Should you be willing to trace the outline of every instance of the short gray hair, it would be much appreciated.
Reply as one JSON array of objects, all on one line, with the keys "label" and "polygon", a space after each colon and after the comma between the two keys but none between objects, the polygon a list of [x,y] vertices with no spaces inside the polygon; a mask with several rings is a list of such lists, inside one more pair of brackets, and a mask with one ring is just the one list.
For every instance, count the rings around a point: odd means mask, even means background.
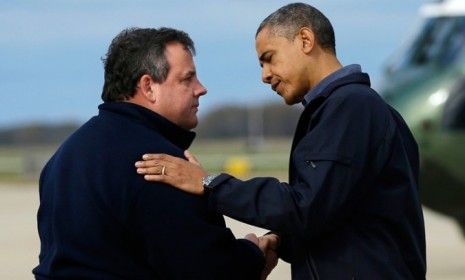
[{"label": "short gray hair", "polygon": [[328,18],[316,8],[310,5],[303,3],[293,3],[282,7],[265,18],[257,29],[256,36],[265,28],[269,28],[271,34],[284,37],[292,41],[302,27],[308,27],[314,32],[318,44],[324,49],[330,50],[334,54],[336,53],[335,46],[335,39],[334,30]]}]

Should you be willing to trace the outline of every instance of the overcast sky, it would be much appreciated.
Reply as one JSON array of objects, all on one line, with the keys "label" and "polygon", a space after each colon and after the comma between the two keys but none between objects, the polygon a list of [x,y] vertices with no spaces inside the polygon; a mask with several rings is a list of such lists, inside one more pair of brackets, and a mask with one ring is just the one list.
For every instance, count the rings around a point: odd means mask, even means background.
[{"label": "overcast sky", "polygon": [[[260,22],[269,14],[290,1],[216,0],[164,1],[142,0],[46,0],[23,1],[2,0],[0,4],[0,91],[2,103],[0,113],[0,127],[39,122],[84,121],[97,113],[103,79],[103,69],[101,59],[105,54],[110,41],[118,32],[127,27],[174,27],[188,32],[196,44],[197,52],[195,59],[200,79],[210,91],[201,99],[200,111],[203,115],[215,106],[234,103],[245,104],[280,100],[267,85],[260,83],[260,72],[254,47],[254,34]],[[361,64],[364,71],[370,74],[375,87],[381,76],[382,66],[408,36],[418,20],[417,10],[424,1],[416,0],[397,1],[387,0],[320,0],[306,2],[315,6],[328,16],[335,29],[338,56],[344,65],[355,63]]]}]

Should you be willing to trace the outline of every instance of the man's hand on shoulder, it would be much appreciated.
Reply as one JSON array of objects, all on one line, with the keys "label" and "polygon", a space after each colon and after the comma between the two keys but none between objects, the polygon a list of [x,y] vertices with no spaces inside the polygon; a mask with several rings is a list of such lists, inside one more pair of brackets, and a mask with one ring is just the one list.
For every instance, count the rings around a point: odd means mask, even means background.
[{"label": "man's hand on shoulder", "polygon": [[204,193],[203,179],[207,174],[193,155],[186,151],[185,155],[188,160],[165,154],[147,154],[143,155],[143,160],[136,162],[137,173],[144,175],[145,180],[160,182],[168,184],[190,193],[200,195]]}]

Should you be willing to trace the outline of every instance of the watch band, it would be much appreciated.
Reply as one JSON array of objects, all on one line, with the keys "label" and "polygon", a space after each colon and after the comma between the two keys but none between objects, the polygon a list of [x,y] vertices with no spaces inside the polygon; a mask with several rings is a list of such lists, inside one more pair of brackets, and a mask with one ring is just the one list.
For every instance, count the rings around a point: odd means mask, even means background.
[{"label": "watch band", "polygon": [[209,191],[213,189],[211,185],[210,187],[211,182],[219,175],[216,174],[208,174],[208,175],[202,178],[202,182],[203,186],[206,191]]}]

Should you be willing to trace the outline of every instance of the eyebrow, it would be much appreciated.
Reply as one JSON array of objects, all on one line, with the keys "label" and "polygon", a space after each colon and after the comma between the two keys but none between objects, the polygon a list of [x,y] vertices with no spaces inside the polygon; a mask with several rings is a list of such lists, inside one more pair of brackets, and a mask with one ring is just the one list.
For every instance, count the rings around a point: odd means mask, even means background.
[{"label": "eyebrow", "polygon": [[269,51],[265,51],[261,56],[260,54],[259,61],[261,63],[259,63],[262,68],[263,64],[262,62],[268,62],[269,60],[269,56],[271,52],[270,49]]},{"label": "eyebrow", "polygon": [[265,57],[269,55],[271,51],[267,51],[263,53],[259,58],[260,61],[265,61],[269,59],[270,58]]},{"label": "eyebrow", "polygon": [[196,75],[196,71],[195,69],[193,70],[189,70],[183,74],[183,77],[189,77],[194,76]]}]

